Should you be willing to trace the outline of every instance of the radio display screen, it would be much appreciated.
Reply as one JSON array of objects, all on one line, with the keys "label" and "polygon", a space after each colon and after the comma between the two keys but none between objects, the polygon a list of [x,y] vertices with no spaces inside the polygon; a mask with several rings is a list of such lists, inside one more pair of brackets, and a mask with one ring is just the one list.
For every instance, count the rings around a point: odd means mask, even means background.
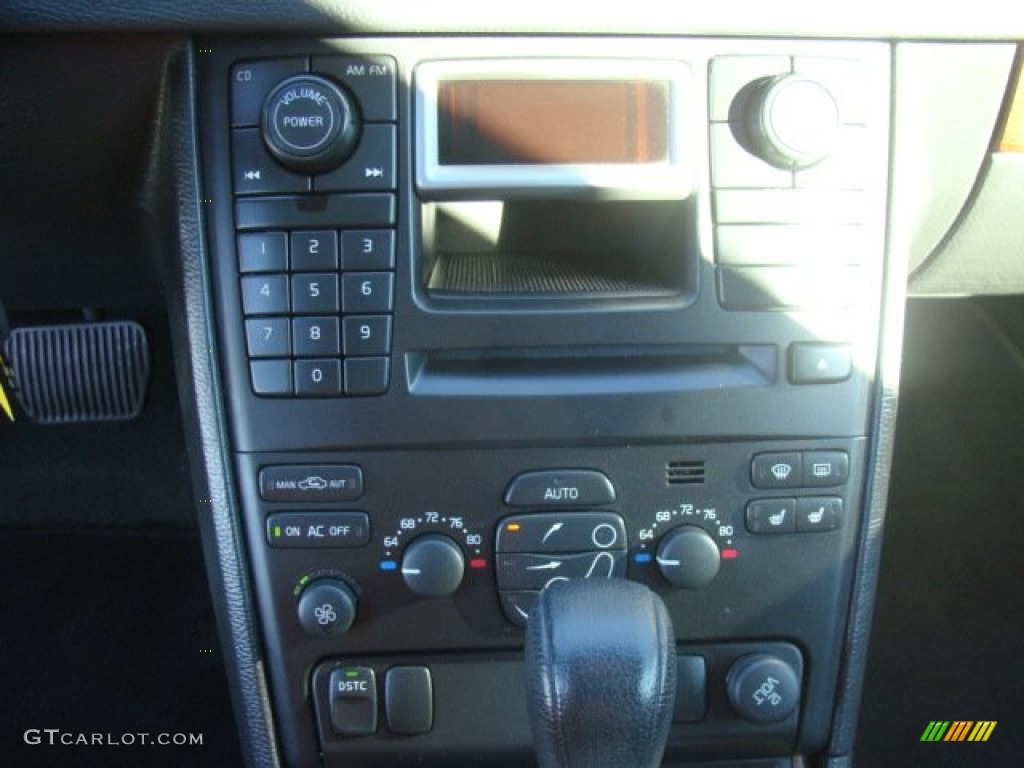
[{"label": "radio display screen", "polygon": [[438,161],[443,166],[590,164],[651,164],[666,161],[669,149],[669,84],[661,80],[476,80],[454,79],[438,82]]}]

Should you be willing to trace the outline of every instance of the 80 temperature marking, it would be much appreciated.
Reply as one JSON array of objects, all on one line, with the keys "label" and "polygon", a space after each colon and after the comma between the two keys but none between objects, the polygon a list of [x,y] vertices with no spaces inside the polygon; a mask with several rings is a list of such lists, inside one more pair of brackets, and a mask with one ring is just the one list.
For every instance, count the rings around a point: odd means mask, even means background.
[{"label": "80 temperature marking", "polygon": [[659,526],[683,519],[703,522],[709,524],[720,539],[726,539],[726,544],[732,545],[731,537],[736,533],[734,527],[719,520],[716,508],[699,508],[692,504],[687,503],[671,509],[658,510],[655,514],[655,521],[652,527],[641,529],[638,534],[639,540],[643,542],[642,546],[646,548],[646,542],[651,542],[655,540]]}]

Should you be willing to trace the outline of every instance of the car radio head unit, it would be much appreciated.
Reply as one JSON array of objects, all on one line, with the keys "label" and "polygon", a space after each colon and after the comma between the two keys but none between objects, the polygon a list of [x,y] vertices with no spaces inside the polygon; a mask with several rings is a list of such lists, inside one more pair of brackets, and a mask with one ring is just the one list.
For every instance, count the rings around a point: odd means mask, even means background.
[{"label": "car radio head unit", "polygon": [[422,199],[482,197],[584,197],[606,199],[684,199],[693,191],[685,118],[690,82],[688,67],[682,62],[590,59],[485,60],[433,61],[420,64],[415,71],[416,102],[417,186]]}]

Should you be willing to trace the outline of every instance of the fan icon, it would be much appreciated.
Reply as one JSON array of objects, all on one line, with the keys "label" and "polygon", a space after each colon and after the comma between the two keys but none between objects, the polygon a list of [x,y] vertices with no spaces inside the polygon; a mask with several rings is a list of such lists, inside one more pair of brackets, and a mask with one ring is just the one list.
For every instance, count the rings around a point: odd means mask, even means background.
[{"label": "fan icon", "polygon": [[314,615],[318,623],[322,626],[326,626],[337,621],[337,615],[332,605],[326,603],[318,606],[314,609]]}]

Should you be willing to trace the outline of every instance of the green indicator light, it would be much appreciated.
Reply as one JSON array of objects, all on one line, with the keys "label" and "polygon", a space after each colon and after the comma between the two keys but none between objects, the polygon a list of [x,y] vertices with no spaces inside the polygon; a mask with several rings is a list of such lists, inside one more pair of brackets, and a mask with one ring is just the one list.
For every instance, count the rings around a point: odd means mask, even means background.
[{"label": "green indicator light", "polygon": [[299,584],[304,586],[304,585],[308,583],[310,579],[308,575],[301,577],[299,581]]},{"label": "green indicator light", "polygon": [[359,670],[346,670],[345,675],[348,678],[355,678],[359,676]]},{"label": "green indicator light", "polygon": [[274,532],[273,534],[275,538],[279,538],[281,535],[281,530],[280,526],[275,526],[274,528]]}]

